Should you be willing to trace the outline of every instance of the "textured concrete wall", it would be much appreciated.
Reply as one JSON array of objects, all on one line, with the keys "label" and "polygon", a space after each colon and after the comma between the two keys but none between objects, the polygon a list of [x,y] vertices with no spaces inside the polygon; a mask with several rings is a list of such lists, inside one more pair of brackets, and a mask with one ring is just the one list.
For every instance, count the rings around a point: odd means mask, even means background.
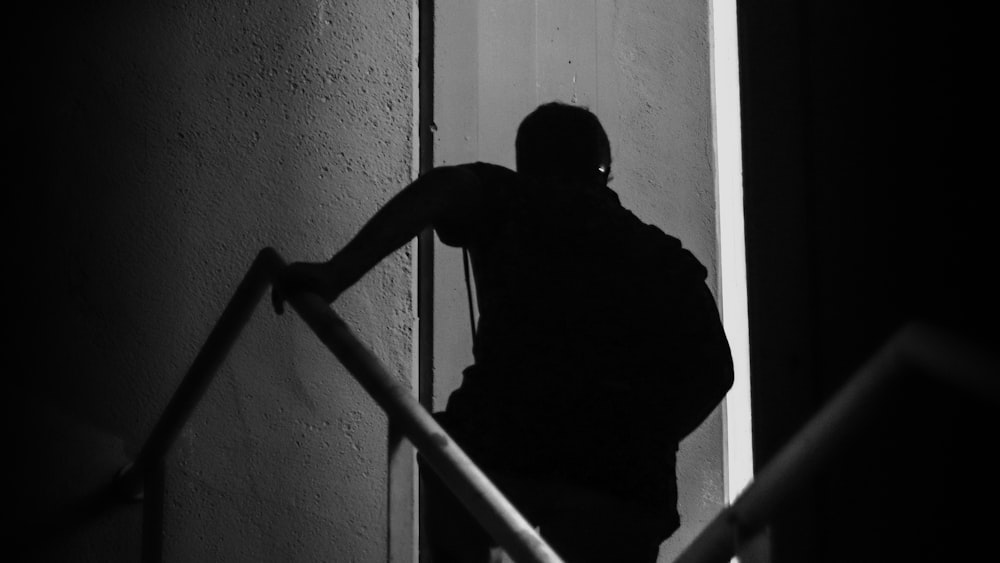
[{"label": "textured concrete wall", "polygon": [[[411,177],[413,105],[412,16],[410,3],[343,0],[338,2],[112,2],[53,8],[21,20],[30,31],[22,69],[31,114],[24,124],[27,185],[17,194],[29,235],[16,244],[34,270],[33,290],[53,298],[20,309],[26,380],[22,394],[38,408],[23,408],[23,425],[33,429],[36,458],[59,459],[59,440],[80,441],[67,426],[87,427],[93,442],[110,443],[111,459],[136,449],[145,438],[257,250],[275,245],[288,259],[326,259]],[[175,448],[167,466],[164,554],[166,561],[385,561],[385,417],[293,313],[277,319],[265,305],[257,311]],[[336,308],[393,371],[408,379],[411,371],[410,255],[403,251],[387,260],[342,298]],[[58,560],[138,559],[135,509],[70,531],[58,551]],[[34,461],[24,461],[27,489],[73,479],[54,470],[51,483],[39,484]],[[66,424],[37,425],[46,411],[66,415]],[[54,328],[44,320],[60,316]]]},{"label": "textured concrete wall", "polygon": [[[497,2],[449,0],[440,4],[437,13],[435,101],[436,159],[441,164],[481,160],[514,167],[514,139],[519,121],[540,103],[556,100],[584,105],[597,113],[612,139],[612,187],[639,217],[679,238],[709,270],[708,287],[716,290],[717,258],[715,191],[713,163],[708,2],[701,0],[644,1],[623,3],[597,2],[584,7],[573,1],[516,0]],[[679,499],[682,527],[661,549],[661,560],[673,558],[721,508],[724,501],[722,416],[717,412],[682,444],[678,464]],[[440,245],[436,251],[435,382],[437,407],[443,407],[449,393],[461,382],[460,370],[471,362],[471,341],[460,253]]]}]

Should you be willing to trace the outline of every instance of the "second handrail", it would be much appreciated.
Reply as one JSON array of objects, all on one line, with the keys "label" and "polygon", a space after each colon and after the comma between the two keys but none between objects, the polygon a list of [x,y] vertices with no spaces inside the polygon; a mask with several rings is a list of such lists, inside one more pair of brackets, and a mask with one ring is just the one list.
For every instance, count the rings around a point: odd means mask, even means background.
[{"label": "second handrail", "polygon": [[878,408],[891,389],[905,379],[906,367],[918,367],[923,375],[940,378],[975,395],[1000,403],[1000,383],[995,365],[980,353],[939,330],[920,324],[913,324],[901,330],[851,378],[841,391],[796,433],[738,498],[709,523],[673,563],[727,563],[738,551],[738,542],[751,540],[764,528],[779,506],[824,468],[827,462],[838,454],[870,417],[878,413]]}]

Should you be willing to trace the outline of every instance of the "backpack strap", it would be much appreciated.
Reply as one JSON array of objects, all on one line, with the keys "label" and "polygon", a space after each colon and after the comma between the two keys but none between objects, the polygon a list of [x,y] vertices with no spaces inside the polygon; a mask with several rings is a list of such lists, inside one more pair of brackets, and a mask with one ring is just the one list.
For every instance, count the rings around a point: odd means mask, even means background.
[{"label": "backpack strap", "polygon": [[470,263],[469,252],[467,248],[463,247],[462,250],[464,275],[467,293],[469,314],[473,344],[476,340],[476,322],[474,306],[472,283],[470,271]]}]

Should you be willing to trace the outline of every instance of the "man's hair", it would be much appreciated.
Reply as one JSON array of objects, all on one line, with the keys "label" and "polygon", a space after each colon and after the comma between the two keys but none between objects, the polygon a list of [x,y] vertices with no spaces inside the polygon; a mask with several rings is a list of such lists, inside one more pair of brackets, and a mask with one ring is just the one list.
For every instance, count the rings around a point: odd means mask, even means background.
[{"label": "man's hair", "polygon": [[579,181],[606,181],[610,168],[610,145],[607,135],[597,117],[586,108],[555,102],[540,105],[522,121],[518,129],[515,143],[517,171],[536,177],[557,178]]}]

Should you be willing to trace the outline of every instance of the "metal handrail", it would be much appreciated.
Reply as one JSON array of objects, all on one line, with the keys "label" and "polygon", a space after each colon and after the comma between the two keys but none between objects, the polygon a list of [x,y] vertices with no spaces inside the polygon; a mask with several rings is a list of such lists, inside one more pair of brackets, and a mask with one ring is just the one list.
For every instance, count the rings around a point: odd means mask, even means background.
[{"label": "metal handrail", "polygon": [[201,348],[134,462],[123,468],[116,479],[116,487],[120,495],[138,500],[142,498],[144,476],[147,469],[165,457],[168,452],[213,380],[218,368],[222,363],[275,276],[285,263],[273,248],[265,248],[257,256]]},{"label": "metal handrail", "polygon": [[[457,497],[509,555],[518,562],[539,563],[562,563],[561,559],[526,520],[403,385],[399,383],[319,296],[305,293],[286,296],[289,303],[412,443]],[[286,263],[273,248],[265,248],[258,255],[222,314],[135,461],[121,470],[116,478],[116,489],[124,496],[141,500],[145,474],[162,461],[210,384],[216,372],[277,273]]]},{"label": "metal handrail", "polygon": [[741,542],[748,542],[760,533],[780,506],[808,481],[819,473],[830,459],[839,454],[869,419],[878,413],[880,404],[891,395],[886,392],[906,380],[907,367],[916,367],[921,375],[934,377],[1000,404],[1000,372],[992,360],[947,334],[927,326],[914,324],[902,329],[850,379],[843,389],[806,424],[768,464],[738,498],[711,521],[673,563],[726,563],[738,552]]}]

